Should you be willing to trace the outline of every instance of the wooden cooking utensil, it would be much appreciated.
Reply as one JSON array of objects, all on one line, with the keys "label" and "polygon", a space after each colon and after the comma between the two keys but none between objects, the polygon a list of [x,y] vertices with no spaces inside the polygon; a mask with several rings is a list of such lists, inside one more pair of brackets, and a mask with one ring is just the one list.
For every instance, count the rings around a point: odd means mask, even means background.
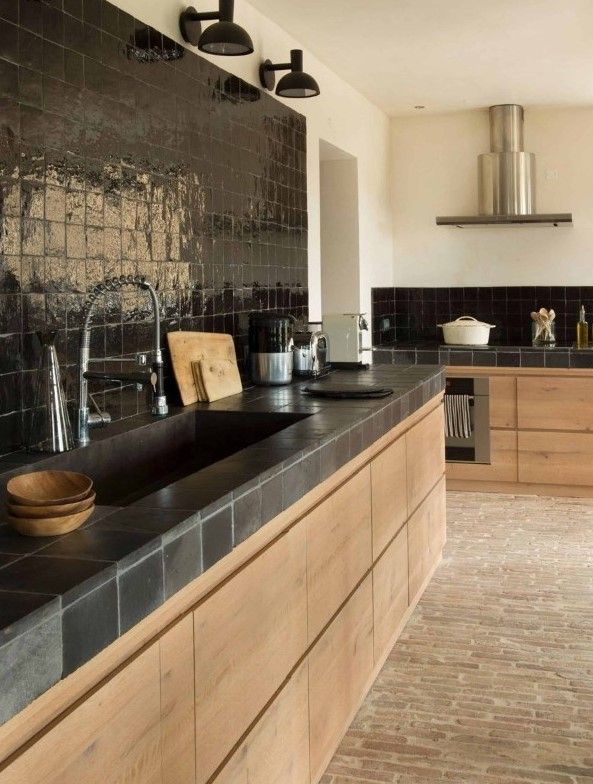
[{"label": "wooden cooking utensil", "polygon": [[94,505],[96,494],[92,492],[89,496],[81,501],[65,504],[61,504],[45,506],[37,506],[19,505],[7,503],[7,510],[11,516],[16,517],[32,519],[41,519],[51,517],[59,517],[76,514],[80,512],[84,511]]},{"label": "wooden cooking utensil", "polygon": [[207,401],[212,402],[241,392],[243,388],[237,364],[236,362],[224,359],[220,360],[208,358],[193,364],[194,372],[199,372]]},{"label": "wooden cooking utensil", "polygon": [[167,333],[167,339],[174,373],[179,389],[183,405],[187,405],[197,402],[199,397],[192,369],[192,363],[204,359],[224,359],[236,362],[236,354],[232,336],[224,333],[210,333],[198,332],[175,331]]},{"label": "wooden cooking utensil", "polygon": [[48,470],[27,473],[12,477],[7,484],[8,497],[10,502],[18,505],[35,506],[50,506],[67,504],[83,500],[91,491],[93,483],[89,477],[83,474],[67,471]]},{"label": "wooden cooking utensil", "polygon": [[9,516],[6,518],[11,526],[19,533],[27,536],[38,537],[56,536],[68,533],[80,527],[90,516],[94,510],[94,505],[89,508],[75,514],[58,517],[38,518],[25,518]]}]

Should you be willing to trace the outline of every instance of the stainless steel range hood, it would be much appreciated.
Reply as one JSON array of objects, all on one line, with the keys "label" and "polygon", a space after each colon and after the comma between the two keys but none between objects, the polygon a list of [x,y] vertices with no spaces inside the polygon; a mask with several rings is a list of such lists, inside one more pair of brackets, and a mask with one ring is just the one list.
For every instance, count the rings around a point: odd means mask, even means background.
[{"label": "stainless steel range hood", "polygon": [[523,107],[513,104],[490,106],[490,152],[478,155],[478,192],[479,196],[478,215],[468,216],[443,216],[435,218],[437,225],[464,227],[515,225],[545,225],[549,226],[572,225],[572,213],[537,214],[535,204],[535,155],[524,151],[523,130]]}]

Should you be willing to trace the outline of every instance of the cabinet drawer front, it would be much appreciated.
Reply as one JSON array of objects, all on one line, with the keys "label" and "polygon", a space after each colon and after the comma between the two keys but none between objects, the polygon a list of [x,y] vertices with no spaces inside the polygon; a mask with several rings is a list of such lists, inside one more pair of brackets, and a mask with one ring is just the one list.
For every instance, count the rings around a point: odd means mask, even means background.
[{"label": "cabinet drawer front", "polygon": [[519,482],[573,486],[593,486],[593,434],[585,433],[523,432],[518,433]]},{"label": "cabinet drawer front", "polygon": [[309,744],[307,663],[305,662],[292,677],[215,779],[213,784],[309,784]]},{"label": "cabinet drawer front", "polygon": [[490,427],[495,428],[517,429],[517,379],[514,377],[500,376],[490,376],[489,381]]},{"label": "cabinet drawer front", "polygon": [[518,379],[518,429],[577,431],[593,431],[593,378],[556,378],[533,377]]},{"label": "cabinet drawer front", "polygon": [[161,784],[160,695],[159,645],[155,643],[88,698],[24,752],[7,768],[0,773],[0,784],[104,784],[108,782],[125,782],[129,784]]},{"label": "cabinet drawer front", "polygon": [[372,564],[370,469],[368,464],[306,517],[307,537],[308,620],[309,628],[309,641],[313,640],[320,632]]},{"label": "cabinet drawer front", "polygon": [[408,549],[407,526],[403,527],[375,565],[373,571],[374,642],[375,663],[380,660],[390,646],[408,607]]},{"label": "cabinet drawer front", "polygon": [[409,599],[411,603],[420,590],[424,581],[431,569],[438,560],[445,542],[446,534],[446,503],[445,482],[444,477],[408,521]]},{"label": "cabinet drawer front", "polygon": [[210,777],[277,689],[307,647],[306,550],[305,526],[298,524],[211,596],[194,613],[197,781],[204,782]]},{"label": "cabinet drawer front", "polygon": [[441,405],[414,426],[406,435],[407,461],[407,480],[408,512],[412,513],[424,499],[445,471],[444,435],[444,423],[443,406]]},{"label": "cabinet drawer front", "polygon": [[372,500],[373,559],[376,559],[389,543],[407,519],[406,445],[405,435],[398,439],[374,459],[371,464]]},{"label": "cabinet drawer front", "polygon": [[311,770],[311,780],[316,781],[323,772],[348,726],[364,695],[373,667],[373,620],[371,575],[369,575],[322,636],[309,655],[309,691]]},{"label": "cabinet drawer front", "polygon": [[192,615],[188,614],[159,639],[161,674],[161,729],[163,764],[163,784],[195,784],[195,717],[193,688],[195,680],[194,669],[194,632]]},{"label": "cabinet drawer front", "polygon": [[447,462],[447,478],[452,479],[486,481],[517,482],[517,432],[510,430],[491,430],[491,464],[463,463]]}]

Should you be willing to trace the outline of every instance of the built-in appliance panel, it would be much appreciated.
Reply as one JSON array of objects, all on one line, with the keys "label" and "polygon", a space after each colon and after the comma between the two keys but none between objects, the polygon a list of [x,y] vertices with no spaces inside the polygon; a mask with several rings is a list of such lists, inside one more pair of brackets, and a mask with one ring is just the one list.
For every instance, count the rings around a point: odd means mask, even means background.
[{"label": "built-in appliance panel", "polygon": [[445,402],[445,453],[447,462],[490,463],[490,418],[489,395],[489,379],[485,377],[470,378],[449,376],[446,381]]}]

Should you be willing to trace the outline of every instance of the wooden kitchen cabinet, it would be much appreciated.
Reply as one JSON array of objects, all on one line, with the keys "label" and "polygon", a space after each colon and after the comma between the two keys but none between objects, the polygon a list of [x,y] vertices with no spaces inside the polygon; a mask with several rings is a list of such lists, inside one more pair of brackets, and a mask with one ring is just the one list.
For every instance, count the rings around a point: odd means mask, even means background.
[{"label": "wooden kitchen cabinet", "polygon": [[[6,737],[0,784],[297,784],[317,783],[439,560],[445,539],[444,486],[442,454],[442,405],[440,396],[426,405],[408,428],[399,426],[325,484],[311,505],[286,510],[268,525],[276,527],[274,534],[246,553],[240,544],[230,557],[234,563],[217,574],[211,569],[101,654],[33,704]],[[406,494],[411,493],[417,508],[407,520]]]},{"label": "wooden kitchen cabinet", "polygon": [[518,378],[518,429],[523,430],[552,430],[585,432],[593,432],[593,378],[564,378],[540,376],[540,377]]},{"label": "wooden kitchen cabinet", "polygon": [[373,607],[372,582],[369,574],[309,653],[309,698],[311,781],[317,781],[327,766],[342,736],[348,727],[365,693],[373,668]]},{"label": "wooden kitchen cabinet", "polygon": [[407,525],[408,540],[409,596],[411,602],[421,590],[425,580],[435,564],[440,559],[446,536],[446,491],[444,477],[410,518]]},{"label": "wooden kitchen cabinet", "polygon": [[307,647],[306,525],[299,523],[214,593],[194,611],[196,746],[198,784],[205,782],[212,775],[281,684]]},{"label": "wooden kitchen cabinet", "polygon": [[573,486],[593,486],[593,433],[527,432],[520,431],[518,435],[519,481],[526,483]]},{"label": "wooden kitchen cabinet", "polygon": [[382,555],[373,568],[374,662],[380,661],[391,644],[403,621],[408,605],[408,548],[407,525],[404,526]]},{"label": "wooden kitchen cabinet", "polygon": [[517,449],[517,432],[513,430],[490,430],[490,463],[485,464],[475,463],[451,462],[447,463],[447,478],[451,480],[460,480],[506,482],[517,482],[517,466],[518,462]]},{"label": "wooden kitchen cabinet", "polygon": [[489,380],[489,390],[490,426],[494,429],[517,429],[517,378],[509,376],[492,376]]},{"label": "wooden kitchen cabinet", "polygon": [[161,683],[159,643],[155,643],[99,688],[22,753],[0,775],[0,784],[99,784],[124,782],[128,784],[159,784],[163,783],[160,722],[161,710],[160,695]]},{"label": "wooden kitchen cabinet", "polygon": [[163,784],[194,784],[196,780],[195,738],[194,667],[194,628],[192,615],[188,614],[160,638],[161,728]]},{"label": "wooden kitchen cabinet", "polygon": [[307,533],[307,565],[309,642],[314,640],[372,565],[371,496],[370,466],[366,465],[305,518]]},{"label": "wooden kitchen cabinet", "polygon": [[444,435],[444,417],[443,408],[441,404],[427,416],[412,428],[406,436],[407,462],[407,486],[408,514],[413,513],[445,471]]},{"label": "wooden kitchen cabinet", "polygon": [[371,461],[372,515],[373,559],[377,559],[408,518],[407,505],[406,435],[398,439]]},{"label": "wooden kitchen cabinet", "polygon": [[[488,376],[490,383],[491,460],[489,464],[447,462],[447,477],[449,490],[547,494],[592,497],[593,487],[593,370],[584,369],[486,368],[449,368],[451,376]],[[513,402],[515,388],[516,407]]]},{"label": "wooden kitchen cabinet", "polygon": [[309,784],[309,735],[307,662],[305,661],[287,683],[214,780],[212,784]]}]

